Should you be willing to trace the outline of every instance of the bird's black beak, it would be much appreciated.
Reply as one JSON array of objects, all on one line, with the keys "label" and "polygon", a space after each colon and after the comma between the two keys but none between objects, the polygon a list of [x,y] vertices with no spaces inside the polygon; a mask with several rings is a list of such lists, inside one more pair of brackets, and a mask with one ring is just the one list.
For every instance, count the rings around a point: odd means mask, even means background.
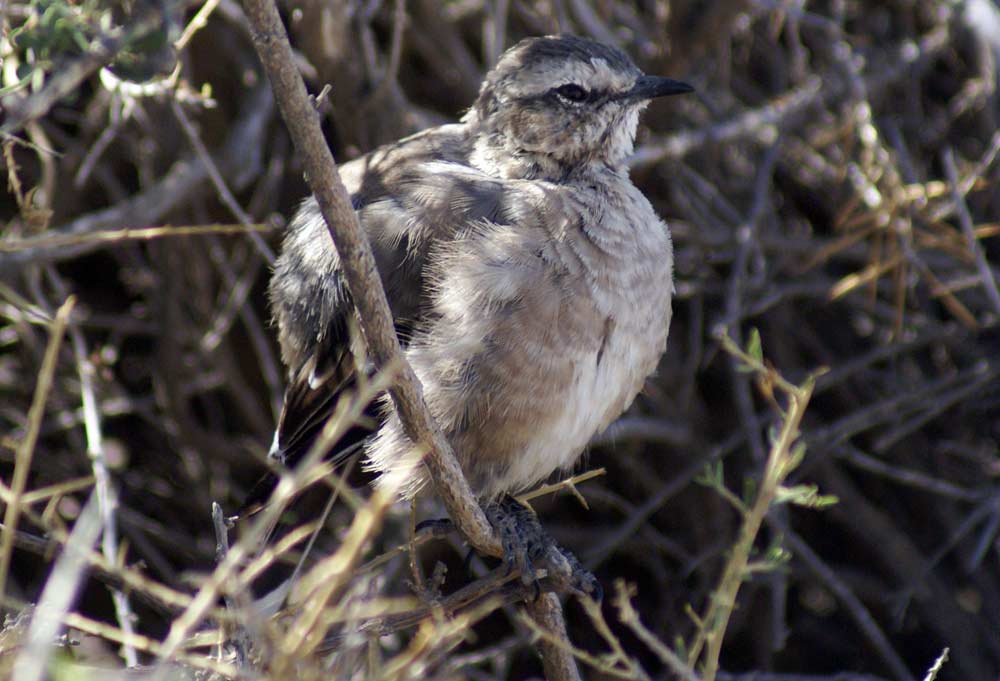
[{"label": "bird's black beak", "polygon": [[638,78],[632,88],[625,93],[625,98],[634,101],[642,101],[660,97],[689,93],[694,91],[693,87],[683,82],[663,77],[645,75]]}]

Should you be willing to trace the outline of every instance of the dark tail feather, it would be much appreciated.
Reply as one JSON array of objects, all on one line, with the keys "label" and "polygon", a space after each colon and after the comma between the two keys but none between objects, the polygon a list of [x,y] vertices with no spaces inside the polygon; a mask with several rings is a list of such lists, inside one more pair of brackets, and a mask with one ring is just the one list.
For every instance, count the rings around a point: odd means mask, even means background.
[{"label": "dark tail feather", "polygon": [[264,508],[271,495],[279,482],[279,477],[269,470],[260,478],[256,482],[244,500],[243,503],[237,512],[237,516],[241,518],[251,517]]},{"label": "dark tail feather", "polygon": [[[268,471],[257,480],[247,495],[237,513],[240,518],[249,517],[263,509],[267,504],[279,481],[279,475],[272,471]],[[324,458],[336,467],[340,466],[359,450],[365,441],[373,432],[372,428],[360,425],[351,427]],[[298,440],[296,449],[285,453],[287,465],[292,468],[304,457],[318,435],[322,421],[311,436]],[[370,416],[375,417],[373,408]]]},{"label": "dark tail feather", "polygon": [[[313,367],[307,363],[287,388],[275,440],[268,458],[289,468],[295,467],[307,454],[342,396],[356,385],[352,358],[347,354],[323,379],[317,379]],[[352,425],[324,458],[339,467],[372,433],[378,421],[377,405],[370,404],[365,407],[362,423]],[[253,515],[265,506],[280,479],[275,471],[268,471],[251,489],[239,511],[240,517]]]}]

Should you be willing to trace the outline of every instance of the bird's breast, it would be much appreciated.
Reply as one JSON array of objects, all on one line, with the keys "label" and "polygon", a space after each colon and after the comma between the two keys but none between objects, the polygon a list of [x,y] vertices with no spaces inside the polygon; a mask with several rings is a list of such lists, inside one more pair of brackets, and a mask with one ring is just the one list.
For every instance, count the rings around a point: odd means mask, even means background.
[{"label": "bird's breast", "polygon": [[[542,479],[554,469],[570,467],[593,436],[603,430],[631,404],[646,379],[654,370],[665,348],[671,315],[670,306],[672,283],[670,243],[663,226],[657,219],[656,225],[664,230],[663,239],[636,252],[604,256],[602,264],[577,270],[574,284],[564,299],[562,319],[552,321],[562,326],[561,360],[548,366],[550,374],[545,380],[560,387],[558,398],[550,401],[545,427],[538,430],[530,448],[533,452],[521,459],[525,471],[512,471],[514,477]],[[582,319],[584,326],[575,326]]]}]

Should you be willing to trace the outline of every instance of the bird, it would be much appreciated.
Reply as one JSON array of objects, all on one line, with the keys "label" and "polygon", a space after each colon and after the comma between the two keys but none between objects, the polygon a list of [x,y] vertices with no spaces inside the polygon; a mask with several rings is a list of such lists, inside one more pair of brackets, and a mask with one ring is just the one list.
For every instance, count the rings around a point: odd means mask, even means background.
[{"label": "bird", "polygon": [[[694,88],[677,80],[644,74],[622,50],[584,37],[562,34],[527,38],[506,50],[484,78],[475,101],[458,122],[434,127],[379,148],[339,167],[342,179],[374,255],[405,357],[422,384],[427,405],[453,449],[472,490],[488,508],[508,510],[487,515],[498,524],[502,517],[525,518],[509,500],[560,470],[571,469],[591,440],[629,407],[666,350],[674,288],[672,243],[668,227],[629,176],[627,161],[633,150],[640,114],[653,99],[691,92]],[[352,349],[352,299],[314,196],[304,200],[289,224],[267,291],[289,382],[269,457],[290,467],[309,450],[340,396],[357,384],[359,367]],[[331,455],[335,463],[362,448],[366,467],[379,475],[376,482],[412,499],[429,485],[420,450],[407,436],[387,397],[374,408],[374,426],[354,429]],[[514,545],[519,534],[503,532]]]}]

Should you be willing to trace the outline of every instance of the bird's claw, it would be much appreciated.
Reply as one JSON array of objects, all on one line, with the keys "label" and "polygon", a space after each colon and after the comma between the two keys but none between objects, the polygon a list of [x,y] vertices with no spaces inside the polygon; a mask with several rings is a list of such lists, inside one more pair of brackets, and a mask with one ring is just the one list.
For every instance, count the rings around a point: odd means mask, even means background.
[{"label": "bird's claw", "polygon": [[600,583],[580,562],[573,553],[559,546],[544,529],[532,510],[508,495],[498,502],[490,505],[486,509],[487,516],[498,533],[504,552],[503,562],[509,571],[518,568],[523,585],[534,585],[536,599],[540,592],[535,566],[539,565],[546,568],[549,577],[581,595],[587,595],[600,602],[603,592]]},{"label": "bird's claw", "polygon": [[[565,588],[600,602],[603,597],[603,590],[599,581],[584,567],[573,553],[559,546],[545,530],[532,510],[512,497],[506,496],[500,501],[485,507],[486,515],[498,534],[503,550],[503,562],[508,574],[517,569],[524,586],[534,586],[535,599],[542,593],[536,571],[536,566],[545,568],[550,579]],[[416,526],[416,533],[442,537],[457,529],[451,520],[444,518],[423,521]]]},{"label": "bird's claw", "polygon": [[425,520],[417,523],[414,529],[414,533],[418,535],[428,535],[435,538],[444,538],[456,530],[454,523],[448,518],[438,518]]}]

